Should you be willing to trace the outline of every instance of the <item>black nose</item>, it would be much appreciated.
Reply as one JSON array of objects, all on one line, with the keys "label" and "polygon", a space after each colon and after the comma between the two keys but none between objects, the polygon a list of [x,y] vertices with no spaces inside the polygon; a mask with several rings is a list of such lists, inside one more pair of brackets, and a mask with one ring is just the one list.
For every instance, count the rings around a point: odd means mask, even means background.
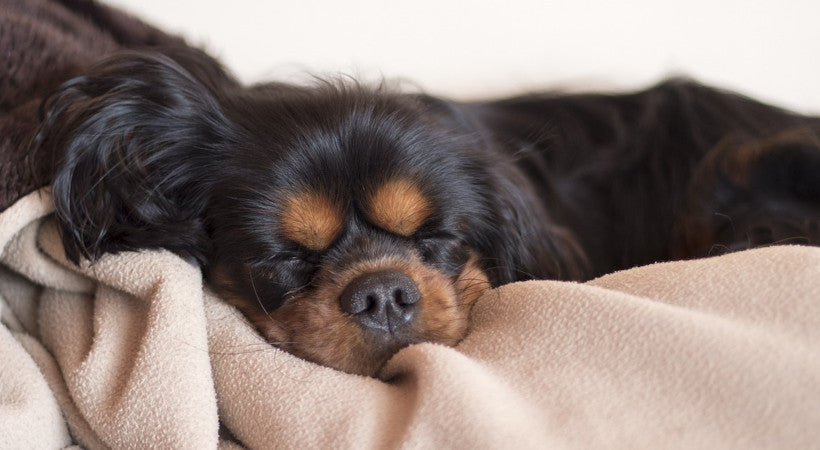
[{"label": "black nose", "polygon": [[415,282],[406,274],[398,270],[386,270],[378,272],[367,273],[355,278],[344,290],[340,298],[340,304],[343,311],[352,315],[360,324],[366,328],[393,333],[397,332],[415,319],[417,310],[416,306],[420,298],[420,292]]}]

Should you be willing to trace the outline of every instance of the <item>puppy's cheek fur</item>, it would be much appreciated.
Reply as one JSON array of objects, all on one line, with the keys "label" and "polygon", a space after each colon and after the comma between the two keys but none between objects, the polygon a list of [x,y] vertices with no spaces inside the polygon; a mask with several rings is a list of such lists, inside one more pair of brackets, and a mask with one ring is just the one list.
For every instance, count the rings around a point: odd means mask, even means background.
[{"label": "puppy's cheek fur", "polygon": [[[472,307],[476,300],[491,287],[487,275],[479,268],[476,257],[471,257],[453,284],[447,281],[445,286],[435,283],[428,284],[432,287],[429,293],[423,291],[424,304],[416,326],[425,335],[425,340],[453,346],[458,343],[468,332]],[[441,276],[436,278],[441,281]]]},{"label": "puppy's cheek fur", "polygon": [[294,299],[289,303],[273,312],[270,317],[258,317],[256,324],[262,334],[279,347],[295,355],[314,362],[348,372],[368,375],[374,373],[385,358],[374,353],[365,342],[364,337],[358,326],[343,314],[333,293],[321,289],[309,295]]},{"label": "puppy's cheek fur", "polygon": [[472,257],[455,281],[438,271],[424,265],[418,259],[402,260],[385,258],[360,263],[334,277],[324,273],[320,275],[316,289],[290,300],[287,304],[268,315],[254,305],[235,297],[226,299],[241,310],[270,343],[302,358],[347,372],[364,375],[375,375],[381,367],[400,347],[376,348],[368,344],[368,334],[340,309],[338,298],[346,285],[361,274],[388,269],[400,269],[416,282],[422,295],[421,308],[409,343],[428,342],[455,345],[467,334],[470,312],[476,299],[490,287],[487,277],[478,267]]}]

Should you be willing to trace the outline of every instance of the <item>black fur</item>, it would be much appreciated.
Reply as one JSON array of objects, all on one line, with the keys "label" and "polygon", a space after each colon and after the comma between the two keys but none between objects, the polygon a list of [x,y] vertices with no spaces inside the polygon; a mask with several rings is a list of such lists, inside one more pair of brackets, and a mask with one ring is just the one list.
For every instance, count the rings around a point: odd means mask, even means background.
[{"label": "black fur", "polygon": [[[67,254],[73,260],[126,250],[162,247],[198,261],[207,273],[219,266],[233,280],[240,295],[257,299],[268,312],[310,286],[317,267],[340,267],[368,256],[416,251],[444,273],[457,274],[473,250],[494,285],[532,278],[583,280],[615,270],[663,260],[696,257],[780,241],[817,244],[820,204],[820,149],[816,136],[820,121],[684,80],[673,80],[634,94],[539,94],[486,102],[457,102],[344,81],[320,81],[306,87],[276,83],[241,87],[208,56],[188,49],[118,54],[64,85],[43,105],[43,122],[34,147],[63,149],[53,166],[53,192]],[[310,186],[332,198],[348,215],[345,231],[327,252],[309,251],[276,233],[282,194]],[[415,180],[435,205],[435,212],[412,237],[393,236],[367,222],[361,203],[377,185],[397,175]],[[768,139],[791,130],[801,137],[738,164],[723,164],[716,154]]]}]

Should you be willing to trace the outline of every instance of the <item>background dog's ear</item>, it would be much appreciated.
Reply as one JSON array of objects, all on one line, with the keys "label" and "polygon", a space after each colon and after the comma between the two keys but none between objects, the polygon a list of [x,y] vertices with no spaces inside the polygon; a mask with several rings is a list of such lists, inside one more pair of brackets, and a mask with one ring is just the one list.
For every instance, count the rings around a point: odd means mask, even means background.
[{"label": "background dog's ear", "polygon": [[92,68],[84,75],[66,82],[42,104],[42,125],[34,140],[33,151],[55,155],[51,172],[52,191],[67,256],[76,263],[83,256],[93,261],[103,253],[144,248],[166,248],[182,256],[204,263],[208,252],[208,240],[202,219],[219,162],[231,140],[232,128],[213,94],[225,72],[207,67],[217,64],[205,56],[189,55],[186,62],[195,62],[193,73],[203,72],[207,80],[198,78],[172,58],[155,52],[130,52],[116,55]]}]

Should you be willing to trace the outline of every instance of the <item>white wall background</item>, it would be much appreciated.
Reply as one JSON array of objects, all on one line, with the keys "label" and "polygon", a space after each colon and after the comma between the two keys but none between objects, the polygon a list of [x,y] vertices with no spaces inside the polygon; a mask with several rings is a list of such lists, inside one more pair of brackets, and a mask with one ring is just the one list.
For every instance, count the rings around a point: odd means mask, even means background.
[{"label": "white wall background", "polygon": [[671,3],[658,0],[569,0],[563,1],[525,0],[415,0],[411,1],[365,0],[231,0],[107,0],[167,30],[179,32],[221,58],[234,73],[247,82],[291,78],[309,73],[349,73],[369,79],[383,77],[411,80],[429,92],[464,98],[477,98],[547,88],[627,88],[643,86],[670,75],[684,74],[804,112],[820,112],[820,0],[679,0]]}]

